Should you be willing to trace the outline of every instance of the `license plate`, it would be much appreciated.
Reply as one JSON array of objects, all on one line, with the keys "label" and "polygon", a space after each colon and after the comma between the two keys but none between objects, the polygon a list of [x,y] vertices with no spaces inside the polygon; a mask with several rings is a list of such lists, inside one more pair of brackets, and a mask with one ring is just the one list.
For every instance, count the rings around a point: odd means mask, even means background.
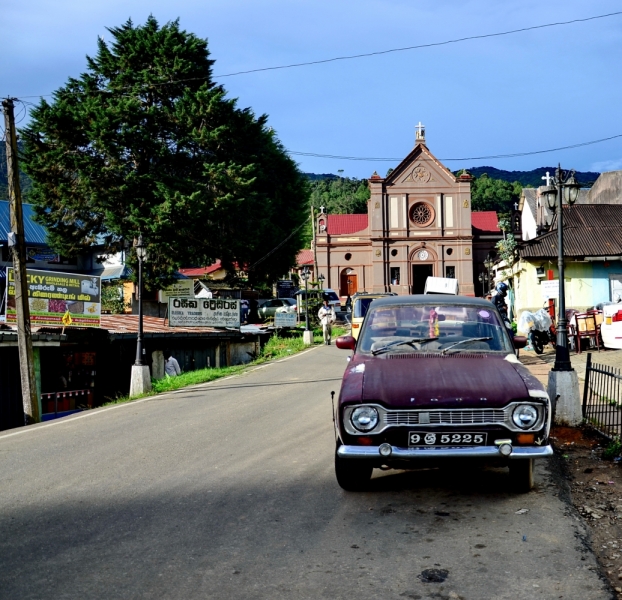
[{"label": "license plate", "polygon": [[409,432],[409,446],[417,446],[421,447],[432,446],[477,446],[486,445],[487,433],[480,433],[468,432],[470,433],[456,432],[447,433],[443,432]]}]

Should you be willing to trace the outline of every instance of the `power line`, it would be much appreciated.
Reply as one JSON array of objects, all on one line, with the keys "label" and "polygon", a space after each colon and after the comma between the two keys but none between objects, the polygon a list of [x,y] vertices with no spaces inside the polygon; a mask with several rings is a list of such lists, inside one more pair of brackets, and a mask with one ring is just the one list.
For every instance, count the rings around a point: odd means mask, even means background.
[{"label": "power line", "polygon": [[330,58],[326,59],[311,61],[271,67],[267,67],[235,72],[226,74],[215,75],[216,78],[221,78],[266,71],[285,69],[328,63],[338,61],[349,60],[386,54],[413,50],[446,45],[467,41],[509,35],[533,30],[566,25],[621,15],[622,11],[621,11],[579,19],[575,19],[567,21],[550,23],[494,33],[471,36],[444,41],[378,51]]},{"label": "power line", "polygon": [[[622,134],[612,136],[596,140],[574,144],[567,146],[549,149],[515,153],[483,156],[458,158],[439,158],[442,162],[457,161],[467,161],[491,159],[513,158],[547,153],[576,148],[600,143],[622,137]],[[286,151],[291,155],[321,158],[341,160],[364,161],[370,161],[401,162],[403,157],[398,158],[378,157],[363,157],[343,156],[305,152],[291,151]]]},{"label": "power line", "polygon": [[[267,71],[287,69],[369,57],[393,53],[434,47],[459,43],[467,41],[510,35],[535,30],[579,23],[622,15],[622,11],[566,21],[556,22],[532,26],[506,31],[471,36],[436,42],[351,55],[347,55],[318,60],[252,69],[216,75],[211,76],[215,79]],[[162,82],[123,86],[118,90],[129,89],[134,89],[142,87],[154,87],[207,80],[210,76],[203,76]],[[24,95],[19,98],[35,98],[52,96],[52,93],[37,95]],[[93,92],[110,93],[112,90],[89,90]]]}]

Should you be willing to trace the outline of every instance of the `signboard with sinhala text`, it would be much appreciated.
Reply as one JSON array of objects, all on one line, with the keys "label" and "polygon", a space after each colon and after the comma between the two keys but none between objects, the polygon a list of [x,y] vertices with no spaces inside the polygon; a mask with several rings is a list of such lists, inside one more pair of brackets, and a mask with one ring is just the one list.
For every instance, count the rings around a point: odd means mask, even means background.
[{"label": "signboard with sinhala text", "polygon": [[[101,277],[89,276],[73,273],[27,269],[28,297],[32,326],[52,325],[63,327],[71,326],[78,327],[100,327],[101,303]],[[6,323],[13,323],[17,322],[14,272],[13,268],[7,267],[7,282]]]},{"label": "signboard with sinhala text", "polygon": [[202,327],[225,328],[240,328],[240,301],[236,299],[209,299],[197,298],[193,299],[181,298],[169,298],[169,327]]},{"label": "signboard with sinhala text", "polygon": [[274,318],[274,325],[276,328],[291,327],[297,327],[297,313],[282,313],[276,312]]},{"label": "signboard with sinhala text", "polygon": [[175,282],[165,289],[159,291],[159,296],[158,301],[162,303],[167,303],[170,298],[189,298],[194,299],[194,281],[191,279],[182,279]]}]

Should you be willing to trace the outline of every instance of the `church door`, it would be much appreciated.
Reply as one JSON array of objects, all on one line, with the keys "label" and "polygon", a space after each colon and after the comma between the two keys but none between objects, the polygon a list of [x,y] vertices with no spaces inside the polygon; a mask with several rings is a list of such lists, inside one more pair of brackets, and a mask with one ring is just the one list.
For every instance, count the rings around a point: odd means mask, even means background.
[{"label": "church door", "polygon": [[424,294],[425,284],[428,276],[433,276],[433,264],[412,264],[412,294]]},{"label": "church door", "polygon": [[341,296],[351,296],[355,294],[358,290],[357,278],[357,274],[352,272],[350,273],[343,271],[341,275],[341,282],[339,294]]}]

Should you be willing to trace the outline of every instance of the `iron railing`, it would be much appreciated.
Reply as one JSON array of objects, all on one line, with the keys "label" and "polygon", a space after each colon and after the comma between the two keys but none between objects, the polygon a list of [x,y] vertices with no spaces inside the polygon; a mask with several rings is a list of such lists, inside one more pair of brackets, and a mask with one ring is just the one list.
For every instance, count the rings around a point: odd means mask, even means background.
[{"label": "iron railing", "polygon": [[583,401],[583,418],[601,433],[610,438],[622,438],[622,375],[619,368],[592,363],[592,354],[588,353],[587,357]]}]

